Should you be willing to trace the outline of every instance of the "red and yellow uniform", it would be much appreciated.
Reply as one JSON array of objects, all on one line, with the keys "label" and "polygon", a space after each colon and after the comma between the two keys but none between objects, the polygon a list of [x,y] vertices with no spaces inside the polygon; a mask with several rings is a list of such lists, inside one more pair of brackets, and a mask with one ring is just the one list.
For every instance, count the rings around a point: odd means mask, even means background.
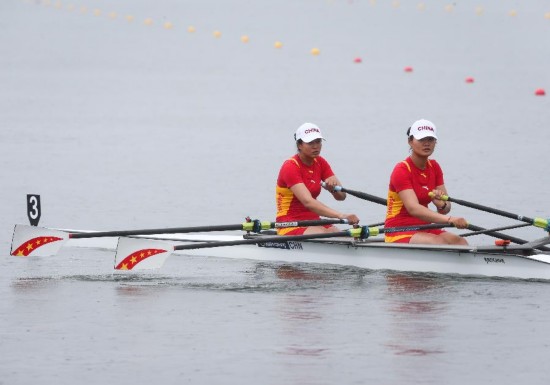
[{"label": "red and yellow uniform", "polygon": [[[277,181],[276,192],[277,222],[282,222],[320,219],[319,215],[307,209],[294,195],[290,188],[299,183],[303,183],[310,192],[313,198],[317,198],[321,191],[321,182],[334,175],[329,163],[321,156],[316,157],[310,167],[302,162],[298,154],[296,155],[285,161],[280,170]],[[277,228],[278,235],[297,235],[302,234],[307,229],[304,227]]]},{"label": "red and yellow uniform", "polygon": [[[437,187],[444,185],[444,181],[442,169],[436,161],[431,159],[428,162],[424,170],[420,169],[415,165],[409,156],[407,159],[397,164],[392,173],[390,179],[385,227],[395,227],[425,225],[427,222],[412,216],[408,212],[398,194],[398,192],[409,189],[414,191],[420,204],[427,207],[432,200],[428,193]],[[408,243],[410,239],[417,231],[404,232],[387,233],[385,237],[386,242]],[[424,231],[436,234],[440,234],[444,230],[436,229]]]}]

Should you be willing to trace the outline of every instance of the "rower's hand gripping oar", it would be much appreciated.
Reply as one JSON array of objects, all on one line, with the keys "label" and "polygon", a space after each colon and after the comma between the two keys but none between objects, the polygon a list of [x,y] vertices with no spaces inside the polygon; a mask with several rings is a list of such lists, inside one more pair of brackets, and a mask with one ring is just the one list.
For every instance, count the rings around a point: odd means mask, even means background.
[{"label": "rower's hand gripping oar", "polygon": [[358,239],[364,239],[384,233],[451,227],[453,225],[447,224],[430,224],[426,225],[388,228],[368,227],[367,226],[352,228],[341,232],[327,233],[309,234],[289,236],[271,236],[229,241],[222,241],[204,242],[188,244],[176,244],[165,241],[156,240],[144,238],[130,238],[120,237],[115,257],[115,269],[120,270],[142,270],[160,268],[173,251],[192,250],[196,249],[243,245],[263,245],[284,244],[290,241],[298,241],[340,237],[352,237]]},{"label": "rower's hand gripping oar", "polygon": [[[373,195],[358,191],[348,189],[341,186],[335,186],[333,191],[342,191],[361,199],[387,206],[387,200]],[[505,234],[491,230],[491,229],[488,230],[484,228],[471,224],[470,223],[468,229],[476,231],[484,231],[484,233],[495,238],[509,240],[517,244],[524,244],[528,243],[528,241]],[[541,247],[537,249],[545,250],[549,248]]]},{"label": "rower's hand gripping oar", "polygon": [[277,228],[319,226],[330,224],[348,224],[347,219],[320,219],[318,220],[310,220],[286,222],[271,222],[255,220],[249,220],[240,224],[185,227],[110,231],[92,232],[66,231],[41,227],[24,225],[16,225],[13,234],[10,254],[16,256],[51,256],[57,254],[60,249],[69,239],[109,237],[134,236],[142,236],[158,234],[168,234],[221,231],[238,230],[253,232],[258,233],[263,230],[267,230]]},{"label": "rower's hand gripping oar", "polygon": [[[543,229],[546,231],[550,232],[550,227],[549,220],[540,217],[532,218],[512,213],[498,209],[463,200],[455,198],[452,198],[446,195],[442,195],[440,199],[445,201],[454,202],[461,205],[494,214],[524,222]],[[428,194],[432,197],[435,195],[431,192]]]}]

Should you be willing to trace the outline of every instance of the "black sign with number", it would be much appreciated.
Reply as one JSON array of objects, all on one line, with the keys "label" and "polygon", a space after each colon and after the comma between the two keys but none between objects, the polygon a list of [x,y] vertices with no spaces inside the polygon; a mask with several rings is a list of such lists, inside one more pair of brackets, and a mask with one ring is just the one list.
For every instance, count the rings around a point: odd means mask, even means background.
[{"label": "black sign with number", "polygon": [[37,226],[39,222],[41,214],[40,195],[32,194],[27,194],[27,213],[31,226]]}]

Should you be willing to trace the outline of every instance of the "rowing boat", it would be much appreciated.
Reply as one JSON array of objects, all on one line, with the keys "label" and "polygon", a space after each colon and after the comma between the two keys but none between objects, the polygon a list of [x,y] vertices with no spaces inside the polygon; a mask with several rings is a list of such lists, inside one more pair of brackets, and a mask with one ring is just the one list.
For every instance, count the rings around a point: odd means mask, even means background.
[{"label": "rowing boat", "polygon": [[27,256],[56,254],[62,240],[65,247],[86,247],[116,250],[115,267],[120,270],[160,268],[169,255],[213,257],[291,263],[304,263],[344,265],[373,270],[386,270],[412,272],[545,280],[550,280],[550,252],[537,250],[550,242],[550,236],[520,245],[479,245],[475,246],[399,244],[385,243],[379,238],[362,239],[349,237],[314,238],[306,239],[249,233],[243,234],[159,234],[112,237],[70,238],[63,235],[71,232],[75,234],[94,234],[94,232],[79,230],[60,230],[21,225],[16,225],[12,246],[12,254],[17,255],[18,248],[23,249],[28,242],[42,239],[41,247],[28,253]]}]

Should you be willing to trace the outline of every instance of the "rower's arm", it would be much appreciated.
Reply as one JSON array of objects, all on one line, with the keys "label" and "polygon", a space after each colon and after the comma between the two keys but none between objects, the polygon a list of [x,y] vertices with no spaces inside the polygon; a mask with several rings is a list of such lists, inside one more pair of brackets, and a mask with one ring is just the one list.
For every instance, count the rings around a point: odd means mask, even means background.
[{"label": "rower's arm", "polygon": [[307,188],[304,183],[299,183],[289,187],[298,200],[309,210],[321,216],[329,218],[345,218],[345,214],[342,213],[327,206],[313,197],[310,192]]}]

